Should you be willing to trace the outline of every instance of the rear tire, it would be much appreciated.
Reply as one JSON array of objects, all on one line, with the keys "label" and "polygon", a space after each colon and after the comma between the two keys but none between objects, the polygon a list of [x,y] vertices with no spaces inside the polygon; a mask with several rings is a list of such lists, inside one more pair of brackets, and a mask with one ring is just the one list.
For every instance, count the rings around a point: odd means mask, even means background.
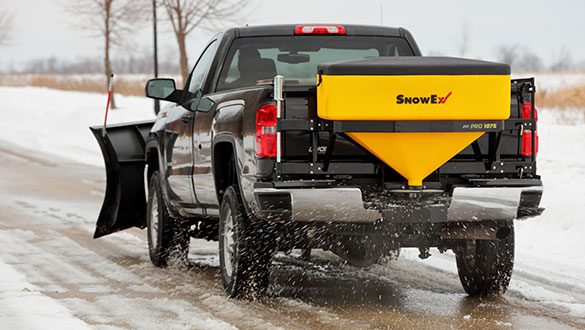
[{"label": "rear tire", "polygon": [[164,196],[162,192],[161,179],[158,172],[154,172],[151,177],[149,184],[149,194],[147,206],[147,224],[149,255],[152,263],[158,267],[165,267],[169,265],[186,265],[190,238],[186,224],[170,216],[165,203]]},{"label": "rear tire", "polygon": [[514,259],[514,237],[513,224],[509,224],[510,233],[505,239],[487,240],[470,240],[466,241],[455,249],[458,272],[463,288],[468,294],[473,296],[482,295],[500,295],[506,292],[509,285],[513,269]]},{"label": "rear tire", "polygon": [[220,211],[219,236],[219,251],[221,275],[224,288],[229,297],[242,298],[255,298],[265,295],[268,286],[271,262],[273,254],[273,236],[267,225],[259,219],[249,220],[245,210],[237,186],[229,186],[224,194]]}]

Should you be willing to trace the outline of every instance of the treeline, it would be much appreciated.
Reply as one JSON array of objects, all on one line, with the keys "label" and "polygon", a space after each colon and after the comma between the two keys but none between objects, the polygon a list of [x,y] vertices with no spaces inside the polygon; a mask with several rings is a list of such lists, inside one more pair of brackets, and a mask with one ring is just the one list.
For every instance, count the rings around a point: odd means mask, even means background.
[{"label": "treeline", "polygon": [[514,72],[581,72],[585,71],[585,61],[575,62],[567,49],[563,48],[553,52],[552,59],[549,63],[545,63],[540,56],[529,49],[518,45],[501,45],[496,50],[496,57],[497,61],[510,64]]},{"label": "treeline", "polygon": [[[81,58],[73,60],[65,60],[52,56],[47,58],[41,58],[30,60],[17,66],[9,65],[1,70],[3,73],[14,74],[99,74],[104,72],[104,63],[102,58]],[[112,59],[112,71],[116,74],[153,74],[154,62],[152,54],[144,53],[144,55],[135,55],[131,54],[126,57]],[[180,73],[180,68],[175,58],[159,59],[159,73],[176,75]]]},{"label": "treeline", "polygon": [[[527,48],[516,45],[503,45],[496,48],[495,53],[495,60],[510,64],[514,72],[585,72],[585,61],[574,61],[570,53],[564,47],[552,55],[552,60],[547,63],[538,55]],[[102,58],[81,58],[73,60],[63,60],[51,55],[51,57],[34,59],[17,66],[8,65],[0,69],[0,73],[17,74],[97,74],[105,72]],[[151,52],[140,52],[141,55],[130,54],[125,57],[119,57],[112,59],[113,72],[117,74],[153,74],[153,57]],[[181,75],[181,68],[174,57],[168,56],[164,58],[159,58],[159,72],[168,75]],[[440,52],[432,52],[426,55],[446,55]]]}]

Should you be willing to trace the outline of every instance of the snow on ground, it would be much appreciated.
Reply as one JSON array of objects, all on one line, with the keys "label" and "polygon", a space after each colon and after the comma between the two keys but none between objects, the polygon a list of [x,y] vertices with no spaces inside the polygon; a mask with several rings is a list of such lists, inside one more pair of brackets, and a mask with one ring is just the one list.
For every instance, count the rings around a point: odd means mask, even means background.
[{"label": "snow on ground", "polygon": [[67,309],[57,302],[39,292],[36,287],[28,282],[25,277],[9,265],[0,261],[0,328],[7,329],[89,329],[88,325],[82,321],[72,316],[68,309]]},{"label": "snow on ground", "polygon": [[578,260],[585,261],[581,250],[574,247],[585,247],[581,234],[585,232],[585,215],[582,211],[585,207],[585,195],[583,188],[585,181],[585,124],[551,124],[555,118],[555,114],[551,112],[541,111],[539,131],[540,137],[540,151],[538,160],[539,174],[543,177],[544,187],[542,206],[547,209],[543,215],[537,219],[528,221],[518,222],[518,234],[519,246],[526,248],[525,253],[550,257],[550,261],[571,264],[577,267],[581,267],[581,273],[585,280],[585,262],[574,262]]},{"label": "snow on ground", "polygon": [[[170,329],[236,329],[230,324],[216,318],[210,313],[192,306],[186,301],[162,294],[161,290],[146,283],[143,279],[124,267],[114,263],[68,238],[54,233],[52,228],[43,233],[50,237],[41,236],[33,231],[16,229],[8,230],[0,230],[0,241],[4,245],[0,252],[0,330],[17,329],[53,329],[58,330],[99,328],[95,325],[112,317],[117,317],[138,329],[157,329],[162,327],[161,322]],[[26,269],[25,260],[32,264],[36,272],[27,272],[31,282],[36,282],[46,290],[50,286],[50,291],[63,293],[76,289],[81,293],[98,294],[98,298],[90,301],[79,298],[54,299],[43,294],[20,273],[15,268]],[[122,242],[119,246],[136,251],[144,251],[144,242],[129,233],[123,233],[114,239]],[[77,318],[72,313],[81,310],[90,311],[88,324]],[[29,205],[29,212],[35,208],[49,206],[58,213],[53,204],[44,205],[41,200]],[[133,298],[117,292],[124,290],[115,285],[121,283],[127,289],[135,293]],[[150,308],[147,314],[137,310],[145,306]],[[28,243],[31,239],[37,241],[40,246],[33,246]],[[122,327],[104,327],[104,329],[121,329]],[[68,210],[75,209],[74,205],[68,205]],[[25,215],[26,220],[31,221],[30,215]],[[88,212],[88,220],[94,215]],[[47,251],[55,251],[53,255]],[[85,220],[81,217],[75,220]],[[183,320],[190,320],[188,324]]]},{"label": "snow on ground", "polygon": [[[95,166],[103,166],[103,162],[98,145],[88,127],[103,124],[106,101],[106,95],[87,93],[58,91],[45,88],[24,87],[26,88],[1,87],[0,92],[0,112],[1,116],[0,125],[0,139],[35,150],[57,155]],[[144,97],[126,97],[117,95],[116,98],[119,108],[110,110],[108,117],[109,124],[131,121],[138,121],[154,118],[153,101]]]},{"label": "snow on ground", "polygon": [[[103,124],[106,99],[106,94],[59,91],[46,88],[28,87],[0,87],[0,111],[2,118],[0,122],[0,138],[22,146],[71,159],[95,166],[104,166],[96,140],[89,132],[88,126],[99,126]],[[116,99],[119,109],[111,109],[108,118],[108,124],[154,119],[153,101],[145,97],[130,97],[117,95]],[[585,83],[585,74],[536,74],[538,88],[551,90]],[[563,130],[564,124],[573,122],[582,123],[585,119],[584,111],[561,111],[558,115],[546,109],[542,111],[544,126],[542,130],[550,129],[548,123],[555,123],[553,130]],[[529,77],[533,74],[519,74],[515,77]],[[579,157],[579,153],[571,153],[575,157]],[[543,141],[545,149],[548,141]],[[578,131],[579,125],[572,129]]]},{"label": "snow on ground", "polygon": [[577,86],[581,86],[585,85],[585,73],[574,73],[570,74],[562,73],[516,73],[511,76],[514,78],[524,78],[535,77],[537,88],[539,90],[553,91],[562,88]]},{"label": "snow on ground", "polygon": [[[585,184],[585,123],[581,120],[575,121],[566,119],[577,117],[567,113],[543,108],[539,113],[539,127],[540,147],[538,159],[538,173],[543,178],[544,192],[541,204],[546,210],[541,217],[515,222],[516,243],[515,248],[515,265],[514,272],[526,277],[538,279],[565,288],[569,293],[574,287],[585,291],[585,241],[582,236],[585,231],[585,195],[582,188]],[[518,280],[513,275],[510,287],[510,293],[519,295],[528,300],[540,302],[567,310],[574,316],[585,317],[585,305],[579,303],[570,295],[554,292],[548,289]],[[439,252],[435,251],[432,257],[422,262],[444,271],[455,273],[454,256],[451,252],[446,253],[438,258]],[[402,254],[410,259],[418,259],[418,251],[408,250]]]},{"label": "snow on ground", "polygon": [[[516,273],[566,286],[568,293],[573,286],[585,290],[585,240],[581,237],[585,231],[585,200],[582,188],[585,184],[585,121],[570,118],[583,118],[582,114],[541,108],[539,115],[540,154],[538,160],[539,171],[545,186],[542,206],[546,208],[545,214],[536,219],[516,222]],[[102,124],[106,99],[104,95],[58,91],[41,88],[18,88],[0,87],[1,106],[0,139],[35,150],[68,158],[96,166],[104,166],[99,148],[87,127]],[[527,299],[566,308],[576,316],[585,317],[585,306],[577,303],[570,295],[559,293],[521,281],[513,279],[510,291]],[[109,118],[110,123],[144,120],[153,118],[152,101],[147,98],[118,96],[117,101],[121,109],[111,110]],[[0,264],[0,306],[13,296],[19,297],[10,286],[12,282],[20,283],[16,287],[30,287],[11,270]],[[538,87],[553,89],[572,84],[585,83],[585,75],[576,75],[569,79],[560,76],[546,75],[539,78]],[[431,258],[424,262],[432,266],[451,272],[455,271],[452,255],[447,254],[440,258]],[[38,294],[20,292],[21,298],[37,302],[45,298]],[[404,253],[408,259],[417,257],[415,251]],[[35,308],[32,304],[25,304],[27,308]]]}]

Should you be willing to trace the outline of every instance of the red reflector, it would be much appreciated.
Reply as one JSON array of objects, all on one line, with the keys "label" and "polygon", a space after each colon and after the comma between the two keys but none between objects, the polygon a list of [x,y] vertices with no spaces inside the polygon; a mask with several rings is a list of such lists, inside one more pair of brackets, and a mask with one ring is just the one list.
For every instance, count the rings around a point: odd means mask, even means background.
[{"label": "red reflector", "polygon": [[277,109],[275,104],[265,104],[258,109],[256,114],[255,137],[255,151],[257,156],[263,158],[272,158],[276,157],[276,129]]},{"label": "red reflector", "polygon": [[335,26],[336,25],[300,25],[295,27],[295,35],[322,35],[326,34],[345,35],[346,31],[344,27],[339,25]]},{"label": "red reflector", "polygon": [[[522,103],[522,118],[524,119],[528,119],[532,118],[532,104],[530,103]],[[538,112],[535,106],[534,111],[534,117],[537,122],[538,120]]]},{"label": "red reflector", "polygon": [[[522,156],[535,156],[538,154],[539,144],[539,138],[538,133],[536,129],[532,130],[528,129],[522,133]],[[538,122],[538,112],[536,107],[533,108],[531,103],[522,103],[521,108],[522,114],[521,112],[522,119],[531,119],[533,114],[532,112],[534,109],[534,116],[535,122]],[[533,135],[534,137],[534,150],[533,147]],[[537,128],[532,126],[530,127]]]},{"label": "red reflector", "polygon": [[532,144],[533,132],[531,131],[525,131],[522,135],[522,155],[525,156],[531,156],[536,155],[538,154],[539,144],[539,140],[538,133],[534,134],[535,138],[534,145],[534,149],[533,151]]}]

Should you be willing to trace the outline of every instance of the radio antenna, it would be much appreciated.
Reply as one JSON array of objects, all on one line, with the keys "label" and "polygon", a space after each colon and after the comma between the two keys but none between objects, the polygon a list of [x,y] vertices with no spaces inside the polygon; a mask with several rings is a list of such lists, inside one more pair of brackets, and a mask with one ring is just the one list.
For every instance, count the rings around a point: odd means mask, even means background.
[{"label": "radio antenna", "polygon": [[384,4],[380,3],[380,23],[383,27],[384,24],[383,17],[383,5]]}]

